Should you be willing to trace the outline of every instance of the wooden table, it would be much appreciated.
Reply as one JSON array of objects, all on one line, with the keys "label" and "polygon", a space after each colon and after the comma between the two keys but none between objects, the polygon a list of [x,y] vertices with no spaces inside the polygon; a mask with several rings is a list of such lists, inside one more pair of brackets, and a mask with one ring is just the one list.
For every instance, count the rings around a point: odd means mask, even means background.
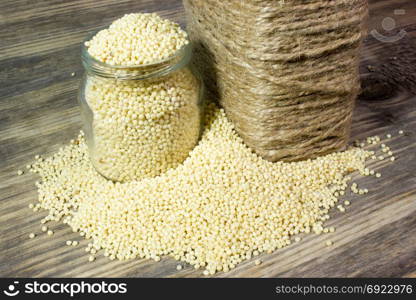
[{"label": "wooden table", "polygon": [[[54,224],[55,233],[52,238],[40,233],[36,239],[28,239],[29,232],[40,232],[40,220],[46,213],[33,213],[27,205],[36,200],[35,176],[26,173],[18,177],[16,172],[30,162],[36,154],[51,154],[76,135],[80,128],[80,117],[76,98],[79,81],[83,71],[80,62],[80,43],[87,34],[107,24],[124,13],[143,11],[159,11],[161,15],[184,24],[184,12],[179,0],[108,0],[96,1],[74,0],[2,0],[0,4],[0,277],[19,277],[62,276],[75,277],[86,276],[183,277],[200,276],[201,272],[187,266],[181,271],[176,271],[177,262],[165,257],[158,263],[146,260],[134,260],[125,262],[111,261],[100,254],[94,263],[88,263],[84,247],[67,247],[64,242],[77,236],[66,225]],[[359,276],[416,277],[416,180],[414,174],[416,163],[416,43],[416,2],[412,0],[372,0],[371,5],[370,31],[374,29],[388,37],[395,36],[401,28],[407,35],[395,43],[380,42],[370,34],[365,43],[361,71],[363,75],[363,93],[358,101],[354,120],[352,140],[378,134],[384,138],[388,132],[394,136],[387,142],[396,154],[397,162],[377,162],[370,165],[384,174],[381,178],[369,177],[357,179],[358,183],[369,188],[371,192],[365,196],[344,196],[352,202],[345,214],[334,210],[329,225],[337,227],[337,232],[330,237],[335,242],[331,248],[323,245],[328,236],[309,235],[289,247],[261,257],[263,263],[256,267],[252,261],[243,263],[227,274],[220,273],[216,276],[239,277],[279,277],[286,276],[309,277]],[[387,33],[385,28],[392,20],[396,21],[396,29]],[[405,135],[397,135],[400,129],[405,131]]]}]

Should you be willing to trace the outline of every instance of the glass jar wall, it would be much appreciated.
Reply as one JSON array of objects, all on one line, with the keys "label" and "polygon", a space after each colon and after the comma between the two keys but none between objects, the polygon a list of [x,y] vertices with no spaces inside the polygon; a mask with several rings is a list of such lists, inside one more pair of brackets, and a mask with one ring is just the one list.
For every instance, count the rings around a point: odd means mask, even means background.
[{"label": "glass jar wall", "polygon": [[86,140],[89,148],[90,158],[97,171],[105,177],[114,181],[119,181],[123,182],[157,176],[171,168],[175,168],[184,161],[196,144],[199,138],[201,130],[202,106],[202,85],[201,81],[190,68],[191,46],[187,45],[167,60],[149,65],[123,67],[109,65],[93,59],[83,45],[82,54],[82,60],[86,71],[79,95]]}]

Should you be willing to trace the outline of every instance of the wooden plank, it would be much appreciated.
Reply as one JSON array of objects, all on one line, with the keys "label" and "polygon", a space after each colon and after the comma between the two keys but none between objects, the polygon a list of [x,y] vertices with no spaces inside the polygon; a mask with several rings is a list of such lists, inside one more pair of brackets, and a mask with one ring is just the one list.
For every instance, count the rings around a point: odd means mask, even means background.
[{"label": "wooden plank", "polygon": [[[95,263],[87,263],[88,255],[83,251],[88,241],[82,240],[79,247],[67,247],[65,241],[79,237],[65,225],[53,223],[49,225],[55,232],[53,238],[43,234],[32,240],[28,239],[29,232],[40,232],[40,221],[45,212],[35,214],[26,207],[38,198],[34,184],[36,176],[26,174],[18,177],[15,172],[29,163],[36,154],[51,154],[76,135],[80,128],[80,118],[76,98],[78,85],[83,71],[80,62],[79,45],[87,34],[107,24],[124,13],[140,11],[158,11],[163,15],[185,24],[181,1],[143,0],[41,0],[36,2],[24,0],[5,0],[0,3],[0,158],[0,267],[0,277],[61,277],[101,276],[154,277],[190,277],[201,276],[201,270],[195,271],[189,265],[180,271],[176,270],[177,261],[164,257],[160,263],[145,260],[111,261],[99,254]],[[407,35],[397,43],[382,43],[369,34],[363,49],[361,72],[363,76],[363,93],[357,104],[352,133],[352,140],[378,134],[382,137],[391,132],[394,137],[388,142],[397,157],[396,163],[374,162],[370,166],[383,174],[382,178],[355,178],[359,185],[369,187],[370,193],[366,197],[348,194],[344,197],[352,202],[346,213],[332,212],[329,225],[337,227],[337,233],[329,235],[305,235],[300,242],[269,255],[261,255],[262,264],[256,267],[252,261],[244,262],[229,273],[219,273],[215,276],[236,277],[260,277],[293,276],[301,277],[366,276],[416,277],[416,180],[413,173],[416,168],[416,44],[416,23],[412,17],[416,14],[416,2],[411,0],[372,0],[371,5],[370,31],[374,29],[387,36],[392,36],[403,29]],[[397,29],[389,32],[383,29],[382,22],[387,17],[395,18]],[[324,245],[328,238],[335,242],[331,248]],[[395,9],[404,9],[405,15],[395,15]],[[405,130],[406,135],[398,136],[399,129]]]},{"label": "wooden plank", "polygon": [[77,46],[85,39],[87,35],[109,25],[113,20],[127,13],[136,12],[150,12],[157,11],[161,15],[183,24],[184,17],[180,1],[169,1],[161,6],[161,1],[151,0],[132,1],[128,0],[110,0],[98,1],[90,0],[86,1],[82,0],[72,1],[59,0],[47,1],[36,1],[36,4],[29,5],[22,1],[12,5],[4,5],[4,9],[0,9],[0,35],[2,39],[0,46],[0,55],[3,59],[24,57],[42,54],[50,54],[55,51],[65,49],[71,46]]}]

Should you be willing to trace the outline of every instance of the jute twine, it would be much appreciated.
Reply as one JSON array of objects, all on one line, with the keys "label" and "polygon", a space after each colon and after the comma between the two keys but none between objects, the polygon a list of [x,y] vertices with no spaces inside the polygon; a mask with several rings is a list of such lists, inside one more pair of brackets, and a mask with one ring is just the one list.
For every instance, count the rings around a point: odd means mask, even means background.
[{"label": "jute twine", "polygon": [[204,77],[209,96],[217,99],[224,108],[228,116],[234,123],[237,131],[248,145],[264,158],[273,161],[281,160],[294,161],[319,156],[345,147],[349,137],[352,113],[359,86],[358,66],[360,42],[366,33],[365,24],[368,7],[367,0],[223,0],[184,0],[188,18],[188,32],[195,45],[195,63]]}]

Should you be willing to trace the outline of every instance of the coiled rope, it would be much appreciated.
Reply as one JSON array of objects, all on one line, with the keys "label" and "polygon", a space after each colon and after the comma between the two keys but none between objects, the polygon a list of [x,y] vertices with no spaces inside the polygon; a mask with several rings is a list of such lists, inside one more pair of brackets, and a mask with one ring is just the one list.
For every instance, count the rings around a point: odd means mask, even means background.
[{"label": "coiled rope", "polygon": [[366,33],[365,24],[368,8],[367,0],[220,0],[184,0],[188,18],[188,32],[195,45],[195,63],[202,73],[210,96],[218,99],[247,145],[264,158],[273,161],[281,160],[294,161],[323,155],[345,147],[349,138],[352,113],[359,86],[358,64],[361,40]]}]

